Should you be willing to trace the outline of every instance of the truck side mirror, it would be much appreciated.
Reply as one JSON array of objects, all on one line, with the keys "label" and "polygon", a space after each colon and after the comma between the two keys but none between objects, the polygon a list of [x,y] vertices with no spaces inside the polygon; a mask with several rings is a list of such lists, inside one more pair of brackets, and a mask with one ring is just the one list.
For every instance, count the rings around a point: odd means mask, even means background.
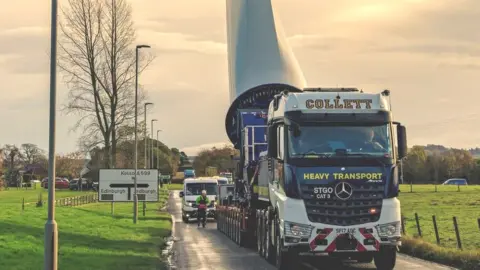
[{"label": "truck side mirror", "polygon": [[268,143],[267,147],[268,151],[267,150],[268,157],[275,158],[277,158],[277,144],[276,125],[269,125],[268,128],[267,139]]},{"label": "truck side mirror", "polygon": [[179,197],[184,197],[184,191],[180,191],[179,193]]},{"label": "truck side mirror", "polygon": [[399,124],[397,127],[397,131],[398,149],[398,153],[399,159],[401,159],[406,158],[408,149],[407,148],[406,127],[402,125]]}]

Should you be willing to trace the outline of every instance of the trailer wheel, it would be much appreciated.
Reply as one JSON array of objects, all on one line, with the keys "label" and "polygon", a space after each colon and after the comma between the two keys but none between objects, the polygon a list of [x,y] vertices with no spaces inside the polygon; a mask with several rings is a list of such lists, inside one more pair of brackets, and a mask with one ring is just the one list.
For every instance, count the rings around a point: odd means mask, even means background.
[{"label": "trailer wheel", "polygon": [[393,270],[395,266],[396,262],[396,258],[397,252],[395,247],[381,247],[379,252],[377,252],[374,256],[374,263],[378,270]]},{"label": "trailer wheel", "polygon": [[222,216],[222,232],[225,236],[226,234],[226,229],[227,231],[226,222],[226,209],[224,209]]},{"label": "trailer wheel", "polygon": [[262,227],[260,211],[257,211],[257,216],[256,214],[257,222],[257,229],[256,227],[257,235],[257,251],[260,256],[262,255]]},{"label": "trailer wheel", "polygon": [[239,245],[240,236],[239,238],[240,230],[240,217],[239,212],[236,212],[235,221],[235,228],[236,226],[235,235],[235,242]]}]

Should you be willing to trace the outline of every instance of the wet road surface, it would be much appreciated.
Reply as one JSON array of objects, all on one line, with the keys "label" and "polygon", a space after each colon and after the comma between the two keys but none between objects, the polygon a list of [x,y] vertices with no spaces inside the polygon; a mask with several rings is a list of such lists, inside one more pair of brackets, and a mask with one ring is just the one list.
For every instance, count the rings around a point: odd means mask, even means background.
[{"label": "wet road surface", "polygon": [[[175,222],[174,227],[174,236],[176,240],[173,249],[174,255],[173,259],[174,265],[173,269],[189,269],[202,270],[206,269],[223,270],[273,270],[277,269],[262,258],[253,250],[240,247],[216,229],[216,222],[208,222],[206,228],[197,228],[196,221],[192,220],[189,224],[183,222],[181,216],[181,201],[177,190],[170,195],[168,208],[170,212],[174,217]],[[396,270],[446,270],[455,268],[447,267],[423,261],[403,255],[399,255],[397,259]],[[376,269],[373,263],[369,264],[347,263],[340,265],[332,263],[329,259],[325,259],[320,266],[315,267],[305,262],[301,264],[296,270],[310,269],[315,270],[326,269],[345,270],[368,269],[372,270]]]}]

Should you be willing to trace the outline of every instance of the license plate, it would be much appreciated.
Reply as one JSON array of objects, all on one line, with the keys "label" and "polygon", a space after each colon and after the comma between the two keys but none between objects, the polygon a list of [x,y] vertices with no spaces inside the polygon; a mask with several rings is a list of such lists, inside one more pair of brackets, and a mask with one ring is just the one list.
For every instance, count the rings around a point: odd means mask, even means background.
[{"label": "license plate", "polygon": [[355,233],[355,230],[357,229],[351,228],[337,228],[336,231],[337,234],[351,234]]}]

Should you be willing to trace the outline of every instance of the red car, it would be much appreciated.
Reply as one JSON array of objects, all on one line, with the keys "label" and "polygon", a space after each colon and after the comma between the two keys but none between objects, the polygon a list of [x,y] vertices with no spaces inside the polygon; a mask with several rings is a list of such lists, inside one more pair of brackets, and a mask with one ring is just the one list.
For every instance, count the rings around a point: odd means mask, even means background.
[{"label": "red car", "polygon": [[[68,189],[69,187],[69,182],[66,178],[56,177],[55,186],[56,189]],[[45,177],[42,181],[41,186],[46,189],[48,188],[48,177]]]}]

